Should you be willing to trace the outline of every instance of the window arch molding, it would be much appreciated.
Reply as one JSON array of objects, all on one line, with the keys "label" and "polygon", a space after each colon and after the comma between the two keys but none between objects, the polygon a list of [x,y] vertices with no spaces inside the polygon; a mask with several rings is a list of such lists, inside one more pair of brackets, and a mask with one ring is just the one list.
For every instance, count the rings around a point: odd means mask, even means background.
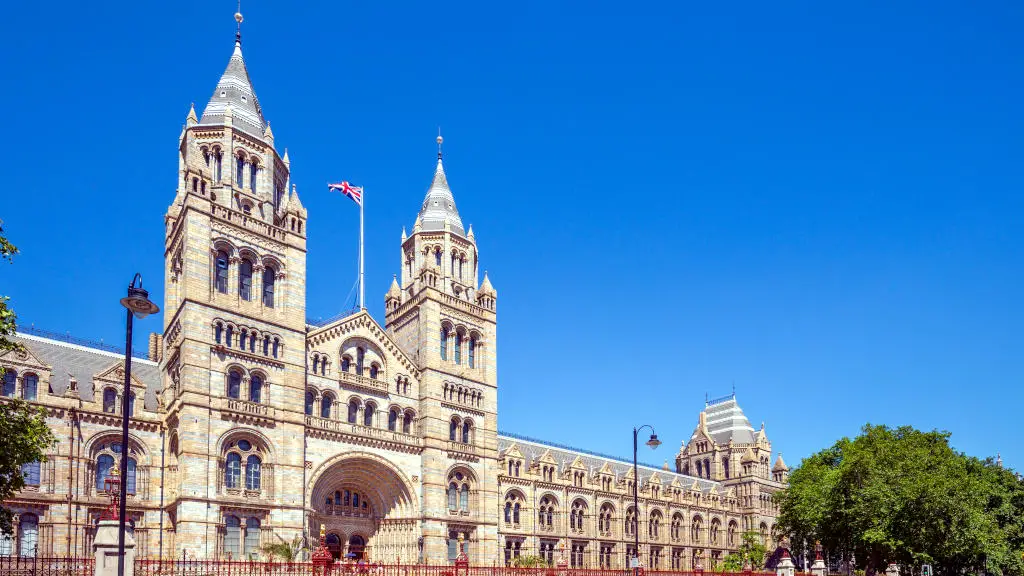
[{"label": "window arch molding", "polygon": [[[121,469],[121,457],[123,449],[121,445],[121,433],[114,431],[104,431],[94,435],[85,443],[84,452],[90,458],[88,486],[95,492],[102,490],[103,482],[110,469],[115,466]],[[129,462],[129,471],[120,470],[122,481],[128,482],[128,488],[132,494],[145,493],[148,479],[148,469],[151,463],[149,453],[145,450],[145,445],[140,438],[129,432],[128,450]],[[104,462],[100,459],[109,459]]]},{"label": "window arch molding", "polygon": [[226,451],[229,444],[244,439],[260,445],[267,456],[267,461],[275,461],[276,456],[273,444],[267,436],[258,430],[247,427],[234,428],[222,434],[218,439],[216,443],[216,454],[221,455]]},{"label": "window arch molding", "polygon": [[219,251],[225,251],[230,258],[237,258],[239,255],[239,248],[236,244],[226,237],[217,237],[211,240],[211,252],[215,253]]},{"label": "window arch molding", "polygon": [[[270,385],[269,374],[262,369],[257,368],[250,371],[248,385],[246,392],[248,391],[247,400],[251,402],[264,404],[269,403],[269,397]],[[253,387],[259,383],[259,390],[254,394]]]}]

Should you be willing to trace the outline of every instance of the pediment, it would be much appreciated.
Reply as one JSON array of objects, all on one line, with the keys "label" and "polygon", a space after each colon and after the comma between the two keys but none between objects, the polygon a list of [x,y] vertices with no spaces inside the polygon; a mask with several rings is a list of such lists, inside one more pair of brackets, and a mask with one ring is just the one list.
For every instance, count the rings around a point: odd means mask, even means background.
[{"label": "pediment", "polygon": [[523,459],[524,457],[523,453],[519,449],[517,444],[513,443],[512,445],[507,448],[504,454],[505,458],[510,458]]},{"label": "pediment", "polygon": [[[118,361],[93,376],[93,381],[115,384],[119,386],[123,386],[125,377],[124,361]],[[140,389],[145,390],[146,386],[142,381],[137,378],[135,374],[131,374],[131,387],[134,389]]]},{"label": "pediment", "polygon": [[610,463],[606,462],[603,465],[600,470],[600,474],[609,475],[614,475],[614,471],[612,468]]},{"label": "pediment", "polygon": [[648,481],[649,483],[654,484],[661,485],[662,483],[659,474],[656,472],[651,475],[651,476]]},{"label": "pediment", "polygon": [[671,484],[671,487],[676,488],[681,488],[682,486],[679,477],[674,477],[674,478]]},{"label": "pediment", "polygon": [[16,364],[21,367],[26,367],[41,370],[50,370],[49,366],[40,360],[27,344],[22,343],[21,349],[17,350],[11,350],[3,352],[0,356],[0,361],[4,361]]},{"label": "pediment", "polygon": [[577,455],[571,464],[569,468],[576,470],[586,470],[586,467],[581,456]]},{"label": "pediment", "polygon": [[385,330],[365,311],[361,311],[311,331],[306,337],[306,346],[308,351],[320,351],[331,357],[334,362],[338,362],[345,342],[353,338],[361,338],[376,346],[385,357],[389,377],[403,372],[418,380],[420,374],[415,364]]},{"label": "pediment", "polygon": [[546,450],[541,456],[538,461],[545,464],[557,465],[557,462],[551,454],[550,450]]},{"label": "pediment", "polygon": [[695,492],[701,492],[701,488],[699,482],[695,480],[691,486],[690,489]]}]

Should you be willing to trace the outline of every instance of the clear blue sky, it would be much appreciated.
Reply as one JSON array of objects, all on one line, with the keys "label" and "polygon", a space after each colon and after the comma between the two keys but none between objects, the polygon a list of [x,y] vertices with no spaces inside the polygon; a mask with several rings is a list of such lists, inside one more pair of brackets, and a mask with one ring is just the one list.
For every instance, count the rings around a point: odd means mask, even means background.
[{"label": "clear blue sky", "polygon": [[[411,225],[433,172],[437,126],[444,130],[447,172],[463,219],[474,226],[485,267],[499,292],[500,429],[627,456],[633,424],[653,423],[665,443],[648,461],[670,460],[696,423],[705,395],[727,395],[732,385],[755,427],[764,419],[770,438],[791,464],[869,422],[951,430],[955,447],[981,457],[1001,451],[1008,466],[1024,467],[1019,421],[1024,398],[1024,274],[1023,5],[1014,2],[702,3],[270,2],[244,1],[243,49],[258,96],[281,149],[288,147],[299,192],[309,212],[308,310],[311,317],[339,313],[354,280],[358,213],[352,204],[325,191],[325,181],[344,178],[367,187],[367,293],[373,315],[382,319],[383,295],[398,266],[400,228]],[[0,219],[23,252],[0,278],[23,322],[114,343],[124,338],[118,299],[137,269],[161,302],[163,215],[174,194],[177,140],[191,101],[200,113],[232,53],[234,1],[13,3],[0,27],[4,182]],[[141,333],[159,329],[159,319],[139,323]]]}]

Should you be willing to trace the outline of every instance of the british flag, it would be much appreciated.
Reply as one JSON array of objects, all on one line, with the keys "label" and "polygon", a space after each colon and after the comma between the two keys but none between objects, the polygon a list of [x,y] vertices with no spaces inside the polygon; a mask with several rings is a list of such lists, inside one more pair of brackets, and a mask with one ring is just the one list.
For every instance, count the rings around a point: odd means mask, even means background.
[{"label": "british flag", "polygon": [[333,184],[329,183],[328,186],[329,191],[337,191],[342,193],[350,198],[359,205],[362,206],[363,187],[358,187],[352,186],[346,181]]}]

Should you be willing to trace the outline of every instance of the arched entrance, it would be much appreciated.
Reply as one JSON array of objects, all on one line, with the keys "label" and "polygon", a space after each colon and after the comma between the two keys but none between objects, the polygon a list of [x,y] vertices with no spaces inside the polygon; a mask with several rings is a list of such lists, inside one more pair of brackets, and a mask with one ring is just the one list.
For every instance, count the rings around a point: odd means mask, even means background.
[{"label": "arched entrance", "polygon": [[328,547],[336,558],[355,560],[363,559],[378,562],[415,561],[418,554],[418,504],[412,487],[398,468],[383,458],[371,454],[349,453],[329,460],[313,476],[312,488],[308,494],[307,506],[311,509],[309,530],[315,535],[323,524],[329,535],[336,535],[337,553],[328,541]]},{"label": "arched entrance", "polygon": [[341,558],[343,548],[341,543],[341,539],[339,535],[335,533],[331,533],[326,536],[325,543],[333,558],[336,560]]}]

